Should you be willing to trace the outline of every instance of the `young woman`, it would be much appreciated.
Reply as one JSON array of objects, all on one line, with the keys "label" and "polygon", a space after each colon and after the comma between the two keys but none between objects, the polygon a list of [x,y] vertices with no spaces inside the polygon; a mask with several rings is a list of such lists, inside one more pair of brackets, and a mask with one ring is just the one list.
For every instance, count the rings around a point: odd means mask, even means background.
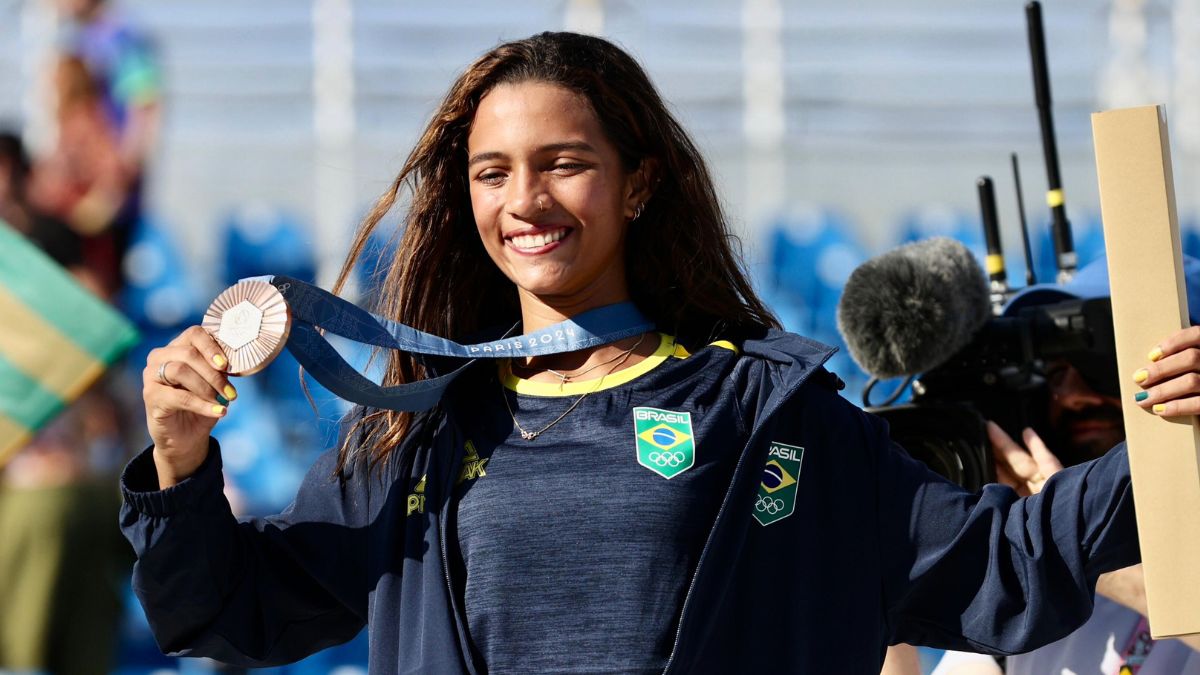
[{"label": "young woman", "polygon": [[[367,220],[342,275],[343,281],[366,237],[407,188],[412,194],[403,240],[383,287],[381,313],[428,332],[459,338],[519,321],[525,334],[600,306],[630,300],[658,326],[655,332],[560,355],[476,364],[428,414],[361,409],[347,418],[343,442],[314,465],[293,506],[277,517],[237,523],[221,494],[220,453],[209,433],[235,396],[219,346],[196,327],[148,356],[144,393],[152,445],[125,472],[123,527],[139,555],[134,583],[163,649],[253,665],[288,662],[369,629],[372,672],[878,672],[889,640],[1016,652],[1054,639],[1084,621],[1097,574],[1138,561],[1125,450],[1055,476],[1039,496],[1023,500],[998,485],[974,496],[936,477],[890,443],[885,425],[837,397],[837,379],[820,368],[832,350],[781,330],[745,279],[703,161],[636,62],[604,39],[564,33],[547,33],[498,46],[457,79],[394,184]],[[390,354],[387,383],[411,382],[428,374],[409,354]]]}]

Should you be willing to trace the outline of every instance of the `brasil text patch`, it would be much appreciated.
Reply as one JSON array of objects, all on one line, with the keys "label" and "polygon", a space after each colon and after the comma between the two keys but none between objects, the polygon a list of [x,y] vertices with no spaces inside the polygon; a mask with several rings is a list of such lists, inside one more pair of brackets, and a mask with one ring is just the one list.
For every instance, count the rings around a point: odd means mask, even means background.
[{"label": "brasil text patch", "polygon": [[638,463],[666,479],[670,479],[695,465],[695,445],[690,413],[670,411],[647,407],[634,407],[633,412]]},{"label": "brasil text patch", "polygon": [[795,509],[799,477],[804,452],[804,448],[771,441],[767,461],[764,467],[759,490],[754,506],[754,518],[763,526],[772,524],[792,514]]}]

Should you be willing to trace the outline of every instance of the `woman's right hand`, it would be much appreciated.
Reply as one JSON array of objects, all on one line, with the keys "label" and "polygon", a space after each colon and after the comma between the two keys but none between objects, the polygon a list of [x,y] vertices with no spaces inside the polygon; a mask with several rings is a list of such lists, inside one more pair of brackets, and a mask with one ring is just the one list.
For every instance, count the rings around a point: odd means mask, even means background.
[{"label": "woman's right hand", "polygon": [[238,396],[225,371],[228,365],[221,349],[214,339],[199,326],[191,326],[167,345],[150,351],[143,374],[143,396],[146,412],[148,430],[154,444],[153,454],[158,474],[160,490],[172,486],[194,473],[207,456],[209,434],[219,419],[226,415],[228,403]]}]

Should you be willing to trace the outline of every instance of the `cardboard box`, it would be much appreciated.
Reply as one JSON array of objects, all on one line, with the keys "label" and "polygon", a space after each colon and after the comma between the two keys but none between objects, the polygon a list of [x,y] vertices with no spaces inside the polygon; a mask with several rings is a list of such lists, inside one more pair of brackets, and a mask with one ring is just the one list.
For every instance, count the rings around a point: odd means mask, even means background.
[{"label": "cardboard box", "polygon": [[1159,105],[1094,113],[1092,120],[1112,300],[1119,373],[1147,595],[1151,629],[1156,639],[1200,633],[1200,436],[1195,417],[1163,418],[1133,404],[1135,394],[1142,389],[1132,380],[1133,373],[1148,363],[1148,353],[1160,340],[1189,324],[1165,110]]}]

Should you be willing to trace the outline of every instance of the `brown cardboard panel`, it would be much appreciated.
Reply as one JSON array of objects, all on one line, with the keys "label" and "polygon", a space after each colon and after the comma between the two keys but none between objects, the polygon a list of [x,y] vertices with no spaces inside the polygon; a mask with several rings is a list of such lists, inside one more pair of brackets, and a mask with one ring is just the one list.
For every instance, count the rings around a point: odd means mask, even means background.
[{"label": "brown cardboard panel", "polygon": [[1147,355],[1160,339],[1188,325],[1186,298],[1165,110],[1159,105],[1094,113],[1092,121],[1112,298],[1116,344],[1124,413],[1151,625],[1155,638],[1200,633],[1200,434],[1194,417],[1162,418],[1133,404],[1135,393],[1141,390],[1131,378],[1134,372],[1148,363]]}]

